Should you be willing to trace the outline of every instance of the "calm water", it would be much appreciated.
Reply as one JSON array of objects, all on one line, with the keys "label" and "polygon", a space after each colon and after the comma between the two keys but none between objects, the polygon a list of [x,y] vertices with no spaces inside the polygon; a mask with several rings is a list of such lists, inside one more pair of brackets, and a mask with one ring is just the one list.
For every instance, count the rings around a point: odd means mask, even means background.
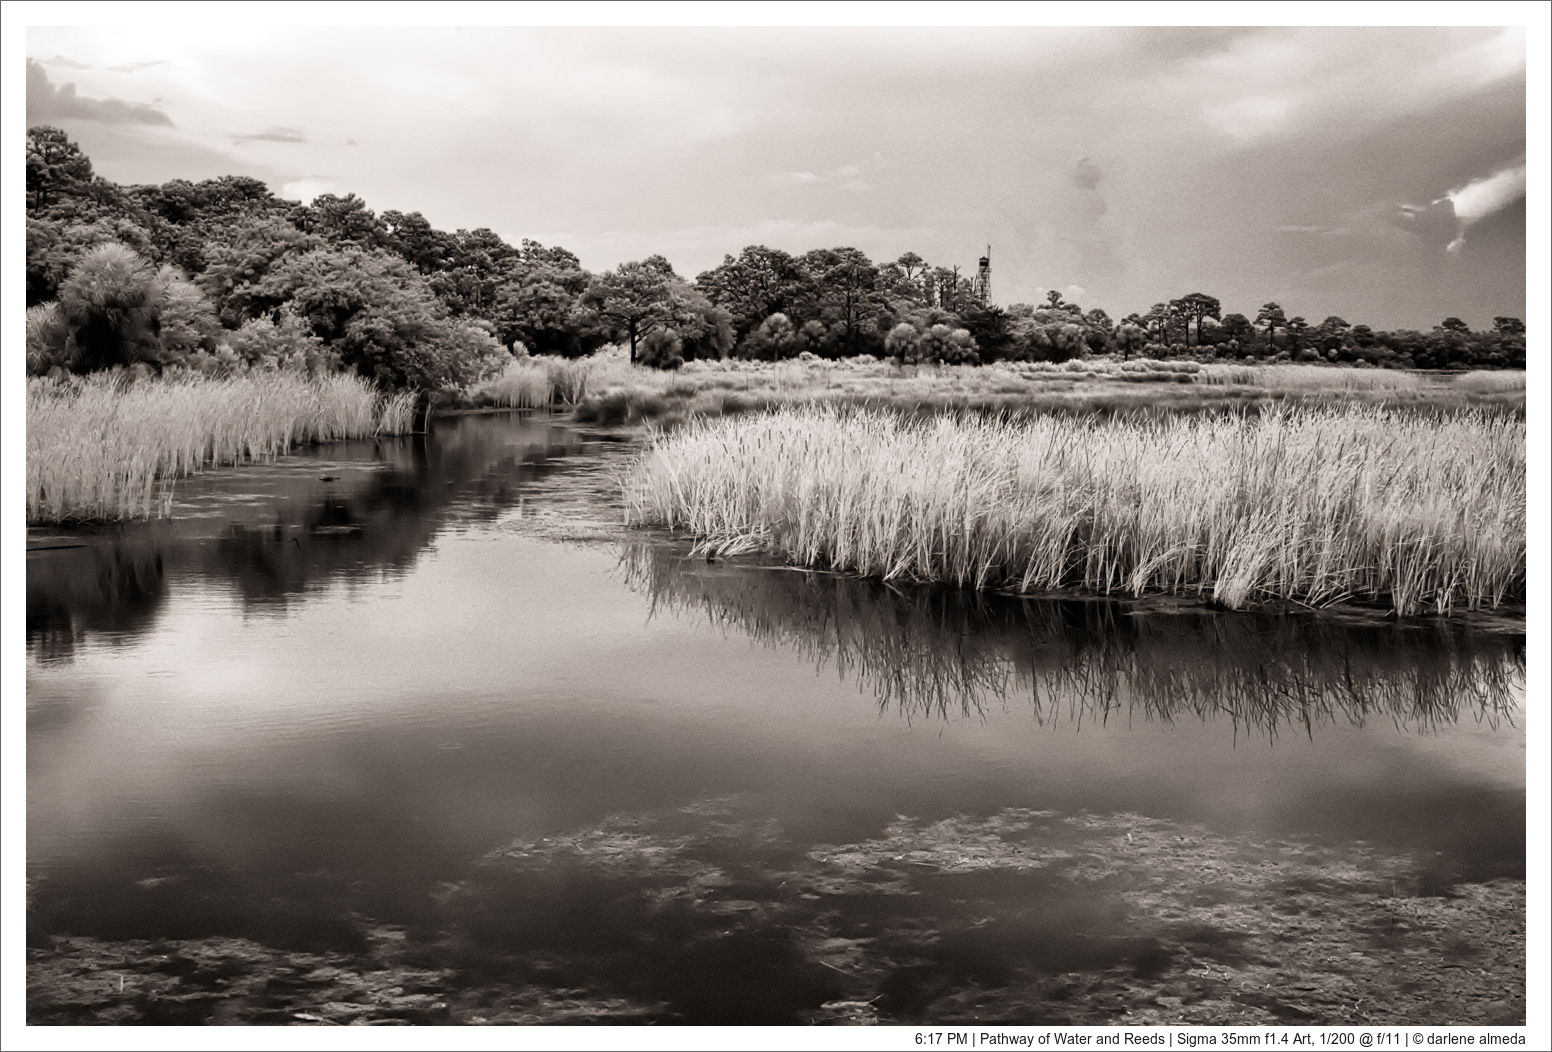
[{"label": "calm water", "polygon": [[[28,546],[83,544],[27,556],[30,934],[127,939],[241,937],[274,947],[357,953],[391,930],[433,965],[478,980],[564,985],[669,1005],[667,1019],[782,1022],[841,993],[792,932],[815,920],[782,896],[813,861],[959,816],[973,823],[1017,808],[1047,815],[1129,815],[1306,843],[1352,844],[1419,858],[1440,881],[1524,873],[1523,629],[1494,623],[1398,625],[1357,617],[1220,615],[1159,605],[972,597],[748,564],[706,563],[667,538],[613,531],[612,477],[631,452],[622,439],[541,420],[475,416],[441,423],[429,439],[357,443],[180,483],[174,520],[88,534],[32,532]],[[981,896],[1025,916],[1016,952],[1005,932],[953,952],[1054,969],[1091,966],[1104,918],[1055,883],[1026,882]],[[831,931],[885,930],[896,898],[815,886]],[[911,909],[918,920],[958,894],[923,883]]]}]

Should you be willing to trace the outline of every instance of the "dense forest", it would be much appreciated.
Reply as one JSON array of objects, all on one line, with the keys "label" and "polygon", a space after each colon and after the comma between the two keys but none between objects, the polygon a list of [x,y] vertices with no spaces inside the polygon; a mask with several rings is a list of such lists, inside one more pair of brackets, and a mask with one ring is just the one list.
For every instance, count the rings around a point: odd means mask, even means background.
[{"label": "dense forest", "polygon": [[357,196],[320,195],[307,205],[276,198],[262,182],[244,176],[126,187],[95,175],[89,158],[57,128],[35,127],[27,131],[27,356],[29,373],[84,372],[122,364],[223,374],[250,369],[352,370],[387,387],[433,389],[466,385],[501,368],[516,353],[581,356],[615,341],[629,347],[632,360],[667,369],[696,358],[875,355],[910,362],[1062,361],[1088,354],[1331,362],[1402,368],[1523,368],[1526,330],[1518,318],[1498,317],[1491,331],[1475,331],[1453,317],[1427,331],[1379,331],[1331,315],[1315,325],[1269,301],[1253,316],[1223,312],[1219,299],[1197,291],[1115,319],[1100,308],[1084,310],[1052,291],[1044,304],[986,304],[960,269],[930,265],[914,251],[880,264],[853,247],[818,249],[799,255],[754,245],[689,281],[660,255],[594,274],[567,250],[526,240],[514,247],[488,229],[438,231],[418,212],[374,212]]}]

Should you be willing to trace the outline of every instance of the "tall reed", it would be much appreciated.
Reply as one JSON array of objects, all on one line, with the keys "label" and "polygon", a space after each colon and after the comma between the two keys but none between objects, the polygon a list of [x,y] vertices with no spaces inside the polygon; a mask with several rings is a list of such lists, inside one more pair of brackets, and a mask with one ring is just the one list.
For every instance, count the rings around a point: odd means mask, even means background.
[{"label": "tall reed", "polygon": [[1355,405],[1342,409],[1271,408],[1256,416],[1177,417],[1148,420],[1042,417],[1017,421],[943,417],[914,423],[890,413],[800,407],[756,417],[694,423],[655,440],[624,484],[629,519],[689,532],[711,553],[773,549],[800,565],[832,567],[879,578],[925,580],[1030,593],[1077,588],[1101,594],[1175,593],[1209,597],[1232,610],[1273,598],[1322,605],[1352,598],[1387,604],[1400,613],[1500,605],[1525,598],[1525,424],[1476,411],[1438,418]]},{"label": "tall reed", "polygon": [[61,383],[42,379],[29,379],[27,395],[27,517],[29,523],[145,517],[170,514],[172,479],[208,466],[272,458],[303,444],[410,431],[413,421],[414,395],[381,396],[366,380],[344,374],[311,379],[285,372],[216,380],[192,377],[174,381],[132,381],[106,374]]}]

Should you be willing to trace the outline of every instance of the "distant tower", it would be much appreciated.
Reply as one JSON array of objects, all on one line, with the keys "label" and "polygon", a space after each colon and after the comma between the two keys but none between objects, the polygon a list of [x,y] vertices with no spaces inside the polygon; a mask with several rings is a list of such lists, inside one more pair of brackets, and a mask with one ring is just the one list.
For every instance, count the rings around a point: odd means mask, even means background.
[{"label": "distant tower", "polygon": [[978,300],[983,306],[991,303],[990,290],[991,275],[990,258],[990,245],[988,245],[986,254],[979,259],[975,287],[975,293]]}]

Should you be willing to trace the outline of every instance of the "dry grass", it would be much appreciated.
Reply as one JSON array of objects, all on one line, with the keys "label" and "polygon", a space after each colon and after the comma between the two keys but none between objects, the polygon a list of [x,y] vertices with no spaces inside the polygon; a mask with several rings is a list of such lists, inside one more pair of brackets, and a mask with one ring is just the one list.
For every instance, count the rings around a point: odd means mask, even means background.
[{"label": "dry grass", "polygon": [[409,432],[413,423],[414,395],[383,397],[364,379],[340,375],[311,379],[282,372],[227,379],[130,382],[119,376],[101,375],[62,383],[29,379],[27,409],[27,519],[32,523],[166,516],[171,508],[171,480],[204,467],[279,456],[300,445],[346,438]]},{"label": "dry grass", "polygon": [[1399,613],[1501,605],[1525,597],[1525,429],[1523,421],[1472,411],[1441,418],[1354,405],[1343,409],[1272,408],[1260,414],[1133,420],[1045,416],[1019,421],[940,417],[911,423],[897,414],[810,407],[739,420],[696,422],[655,440],[625,484],[629,519],[688,532],[714,553],[773,550],[799,565],[842,569],[880,578],[934,581],[1031,593],[1077,588],[1100,594],[1189,593],[1236,610],[1269,599],[1324,605],[1348,599],[1387,604]]},{"label": "dry grass", "polygon": [[1084,359],[1066,363],[1000,363],[984,366],[901,367],[867,358],[832,361],[813,359],[777,363],[740,361],[692,362],[674,374],[633,366],[617,353],[566,363],[586,376],[578,397],[551,400],[575,403],[579,421],[612,424],[656,422],[669,427],[694,418],[723,416],[808,404],[888,409],[923,416],[959,411],[998,416],[1052,414],[1085,416],[1205,414],[1255,412],[1281,403],[1311,407],[1370,404],[1430,413],[1449,413],[1471,408],[1518,417],[1525,415],[1524,372],[1481,372],[1462,375],[1418,373],[1311,365],[1200,364],[1190,361]]}]

